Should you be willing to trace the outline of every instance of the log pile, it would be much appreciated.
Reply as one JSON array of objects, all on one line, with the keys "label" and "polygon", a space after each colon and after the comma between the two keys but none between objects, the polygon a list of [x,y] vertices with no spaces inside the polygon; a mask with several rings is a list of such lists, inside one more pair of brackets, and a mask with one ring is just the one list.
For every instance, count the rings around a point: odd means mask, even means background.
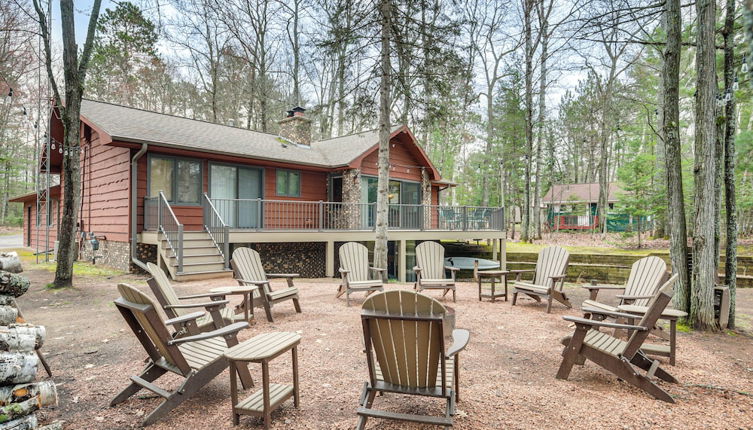
[{"label": "log pile", "polygon": [[0,270],[0,430],[26,430],[41,429],[36,414],[37,409],[47,406],[57,405],[57,391],[53,380],[36,381],[39,364],[46,365],[39,351],[44,342],[46,334],[45,327],[29,324],[24,319],[14,299],[25,293],[29,287],[29,281],[20,275]]}]

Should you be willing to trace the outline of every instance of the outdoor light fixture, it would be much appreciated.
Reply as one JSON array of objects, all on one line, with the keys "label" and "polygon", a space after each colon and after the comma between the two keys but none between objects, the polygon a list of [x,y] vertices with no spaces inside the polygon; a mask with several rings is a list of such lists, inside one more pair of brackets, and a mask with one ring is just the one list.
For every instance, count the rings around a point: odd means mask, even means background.
[{"label": "outdoor light fixture", "polygon": [[743,73],[747,73],[748,71],[747,57],[744,56],[741,68],[741,72]]},{"label": "outdoor light fixture", "polygon": [[725,94],[724,98],[725,102],[729,102],[731,99],[731,91],[727,91]]},{"label": "outdoor light fixture", "polygon": [[739,80],[737,76],[735,76],[732,88],[734,92],[739,90]]}]

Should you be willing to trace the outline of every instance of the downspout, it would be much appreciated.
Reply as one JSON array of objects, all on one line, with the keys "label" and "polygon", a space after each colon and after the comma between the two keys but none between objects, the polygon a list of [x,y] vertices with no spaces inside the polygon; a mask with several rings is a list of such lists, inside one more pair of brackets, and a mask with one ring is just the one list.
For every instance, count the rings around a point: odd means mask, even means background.
[{"label": "downspout", "polygon": [[148,148],[148,144],[142,143],[139,151],[135,154],[131,160],[131,261],[146,272],[148,270],[145,263],[139,260],[137,256],[137,221],[138,191],[137,187],[138,183],[137,178],[137,162],[146,152]]}]

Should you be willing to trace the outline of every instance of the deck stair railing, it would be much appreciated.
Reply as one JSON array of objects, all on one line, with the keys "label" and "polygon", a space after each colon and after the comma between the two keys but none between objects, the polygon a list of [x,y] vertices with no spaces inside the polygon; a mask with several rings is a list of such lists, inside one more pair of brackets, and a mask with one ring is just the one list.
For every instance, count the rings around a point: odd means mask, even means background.
[{"label": "deck stair railing", "polygon": [[159,192],[157,209],[158,231],[163,234],[169,247],[176,259],[177,263],[177,273],[183,273],[183,240],[184,226],[178,220],[166,198],[163,192]]},{"label": "deck stair railing", "polygon": [[225,269],[229,269],[230,253],[229,227],[225,222],[206,193],[204,193],[202,199],[203,218],[204,222],[204,228],[211,238],[217,248],[222,255]]}]

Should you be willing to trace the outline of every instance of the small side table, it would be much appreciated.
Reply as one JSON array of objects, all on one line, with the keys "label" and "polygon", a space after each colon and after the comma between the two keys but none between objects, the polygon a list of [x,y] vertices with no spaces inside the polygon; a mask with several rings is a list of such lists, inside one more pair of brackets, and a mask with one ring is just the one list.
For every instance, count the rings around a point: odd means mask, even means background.
[{"label": "small side table", "polygon": [[[301,337],[298,333],[284,332],[270,332],[255,337],[228,349],[224,354],[229,362],[231,381],[231,393],[233,424],[238,425],[241,414],[263,417],[265,429],[269,429],[272,411],[277,408],[290,397],[294,397],[294,404],[297,409],[299,405],[299,393],[297,347],[300,342]],[[260,363],[262,367],[262,388],[243,400],[238,401],[237,382],[237,362],[247,362]],[[293,384],[270,384],[269,377],[269,361],[290,350],[292,353],[292,362]]]},{"label": "small side table", "polygon": [[229,295],[243,295],[243,301],[242,305],[244,313],[245,321],[250,321],[250,319],[254,317],[253,310],[253,293],[258,290],[258,286],[254,285],[250,285],[246,286],[230,286],[213,288],[208,292],[213,293],[219,293]]},{"label": "small side table", "polygon": [[[490,298],[493,303],[497,297],[504,297],[504,301],[508,301],[508,281],[507,276],[513,272],[502,270],[480,270],[476,272],[478,287],[478,293],[479,301],[482,301],[482,298]],[[491,283],[489,292],[484,292],[482,286],[484,278],[490,279]],[[504,284],[504,293],[496,290],[496,286],[497,278],[499,278],[499,282]]]},{"label": "small side table", "polygon": [[[686,317],[687,313],[683,311],[675,309],[667,308],[662,313],[659,318],[670,322],[669,345],[644,344],[641,349],[648,354],[668,357],[671,365],[675,366],[676,348],[676,327],[678,319]],[[621,305],[617,308],[622,312],[636,315],[636,318],[641,318],[648,310],[648,306],[628,305]],[[659,333],[660,337],[665,337],[666,333]]]}]

